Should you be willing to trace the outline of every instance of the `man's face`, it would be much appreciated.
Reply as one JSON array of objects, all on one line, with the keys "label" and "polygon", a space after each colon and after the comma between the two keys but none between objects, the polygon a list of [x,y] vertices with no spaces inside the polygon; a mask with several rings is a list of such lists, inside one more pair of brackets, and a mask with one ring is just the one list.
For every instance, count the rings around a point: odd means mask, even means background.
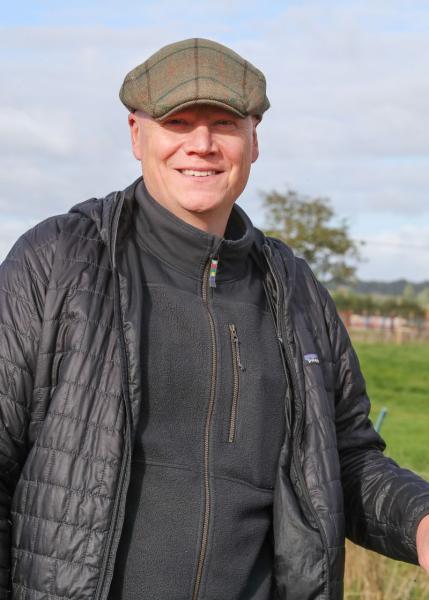
[{"label": "man's face", "polygon": [[189,108],[179,111],[160,122],[141,112],[129,115],[134,156],[141,161],[145,184],[150,194],[161,204],[180,218],[192,224],[213,232],[213,224],[221,223],[225,226],[233,204],[243,190],[248,180],[251,164],[257,159],[258,151],[255,119],[251,117],[241,118],[231,112],[208,105],[195,105]]}]

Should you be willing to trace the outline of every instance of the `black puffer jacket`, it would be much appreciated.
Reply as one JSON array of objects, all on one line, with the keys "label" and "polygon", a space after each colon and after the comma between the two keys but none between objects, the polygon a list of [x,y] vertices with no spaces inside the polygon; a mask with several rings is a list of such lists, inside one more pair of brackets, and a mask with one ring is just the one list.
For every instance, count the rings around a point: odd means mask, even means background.
[{"label": "black puffer jacket", "polygon": [[[139,318],[145,302],[132,290],[135,273],[119,272],[116,265],[122,241],[129,232],[129,206],[133,201],[133,185],[125,191],[79,205],[68,214],[47,220],[21,238],[1,266],[0,276],[0,599],[63,600],[103,600],[107,597],[124,516],[124,506],[130,475],[131,448],[141,400]],[[285,408],[290,425],[280,457],[274,500],[275,568],[278,598],[290,600],[341,599],[344,556],[344,535],[368,547],[398,559],[416,563],[415,532],[419,519],[429,512],[429,485],[382,455],[384,445],[368,420],[369,403],[355,354],[328,294],[315,280],[304,262],[295,258],[289,249],[260,235],[253,253],[266,274],[266,289],[284,348],[292,392]]]}]

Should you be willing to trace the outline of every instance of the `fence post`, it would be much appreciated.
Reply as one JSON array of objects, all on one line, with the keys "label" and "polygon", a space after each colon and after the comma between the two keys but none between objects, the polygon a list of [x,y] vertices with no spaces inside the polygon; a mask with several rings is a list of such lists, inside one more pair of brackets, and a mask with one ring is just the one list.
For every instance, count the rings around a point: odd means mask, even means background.
[{"label": "fence post", "polygon": [[383,422],[388,412],[386,407],[383,407],[377,419],[374,427],[376,432],[379,433],[381,429]]}]

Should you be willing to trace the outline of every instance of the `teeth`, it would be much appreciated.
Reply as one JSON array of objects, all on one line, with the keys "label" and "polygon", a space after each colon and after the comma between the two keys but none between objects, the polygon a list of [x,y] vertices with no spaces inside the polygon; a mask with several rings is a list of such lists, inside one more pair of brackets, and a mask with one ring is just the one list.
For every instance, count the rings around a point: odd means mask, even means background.
[{"label": "teeth", "polygon": [[188,169],[184,169],[180,171],[182,174],[191,176],[200,177],[204,177],[212,175],[215,175],[217,172],[213,170],[207,171],[197,171]]}]

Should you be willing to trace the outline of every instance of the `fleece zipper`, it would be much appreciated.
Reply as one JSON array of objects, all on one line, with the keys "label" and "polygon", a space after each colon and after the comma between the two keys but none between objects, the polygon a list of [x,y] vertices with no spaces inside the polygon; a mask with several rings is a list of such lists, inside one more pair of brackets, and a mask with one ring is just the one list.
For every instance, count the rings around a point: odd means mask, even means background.
[{"label": "fleece zipper", "polygon": [[208,316],[212,354],[211,370],[210,393],[204,432],[204,457],[203,461],[204,473],[204,508],[203,527],[200,550],[197,566],[197,570],[195,578],[192,600],[197,600],[199,593],[205,559],[206,555],[210,520],[210,514],[211,496],[209,470],[209,449],[211,422],[213,413],[216,391],[217,357],[217,351],[214,319],[208,304],[208,287],[215,287],[216,283],[216,275],[218,263],[217,254],[222,241],[221,241],[216,253],[211,256],[207,261],[203,273],[202,286],[201,290],[202,296],[202,300],[206,308]]},{"label": "fleece zipper", "polygon": [[[292,464],[305,501],[318,529],[327,559],[329,565],[329,551],[327,539],[319,517],[312,503],[311,499],[300,463],[298,459],[299,453],[299,447],[302,439],[304,427],[304,404],[299,389],[298,378],[293,360],[288,343],[284,343],[287,338],[284,317],[284,290],[279,273],[273,259],[271,247],[266,243],[263,247],[265,258],[276,287],[277,296],[275,304],[275,317],[278,336],[285,354],[287,366],[292,382],[292,393],[296,400],[299,410],[295,412],[296,419],[294,425],[292,451]],[[329,567],[326,570],[326,597],[330,598],[330,576]],[[271,297],[268,302],[273,302]]]},{"label": "fleece zipper", "polygon": [[229,327],[231,349],[232,363],[233,383],[231,407],[229,428],[228,443],[234,443],[235,439],[238,404],[239,391],[240,385],[239,371],[245,371],[241,361],[239,345],[239,340],[235,324],[229,324],[228,329]]}]

